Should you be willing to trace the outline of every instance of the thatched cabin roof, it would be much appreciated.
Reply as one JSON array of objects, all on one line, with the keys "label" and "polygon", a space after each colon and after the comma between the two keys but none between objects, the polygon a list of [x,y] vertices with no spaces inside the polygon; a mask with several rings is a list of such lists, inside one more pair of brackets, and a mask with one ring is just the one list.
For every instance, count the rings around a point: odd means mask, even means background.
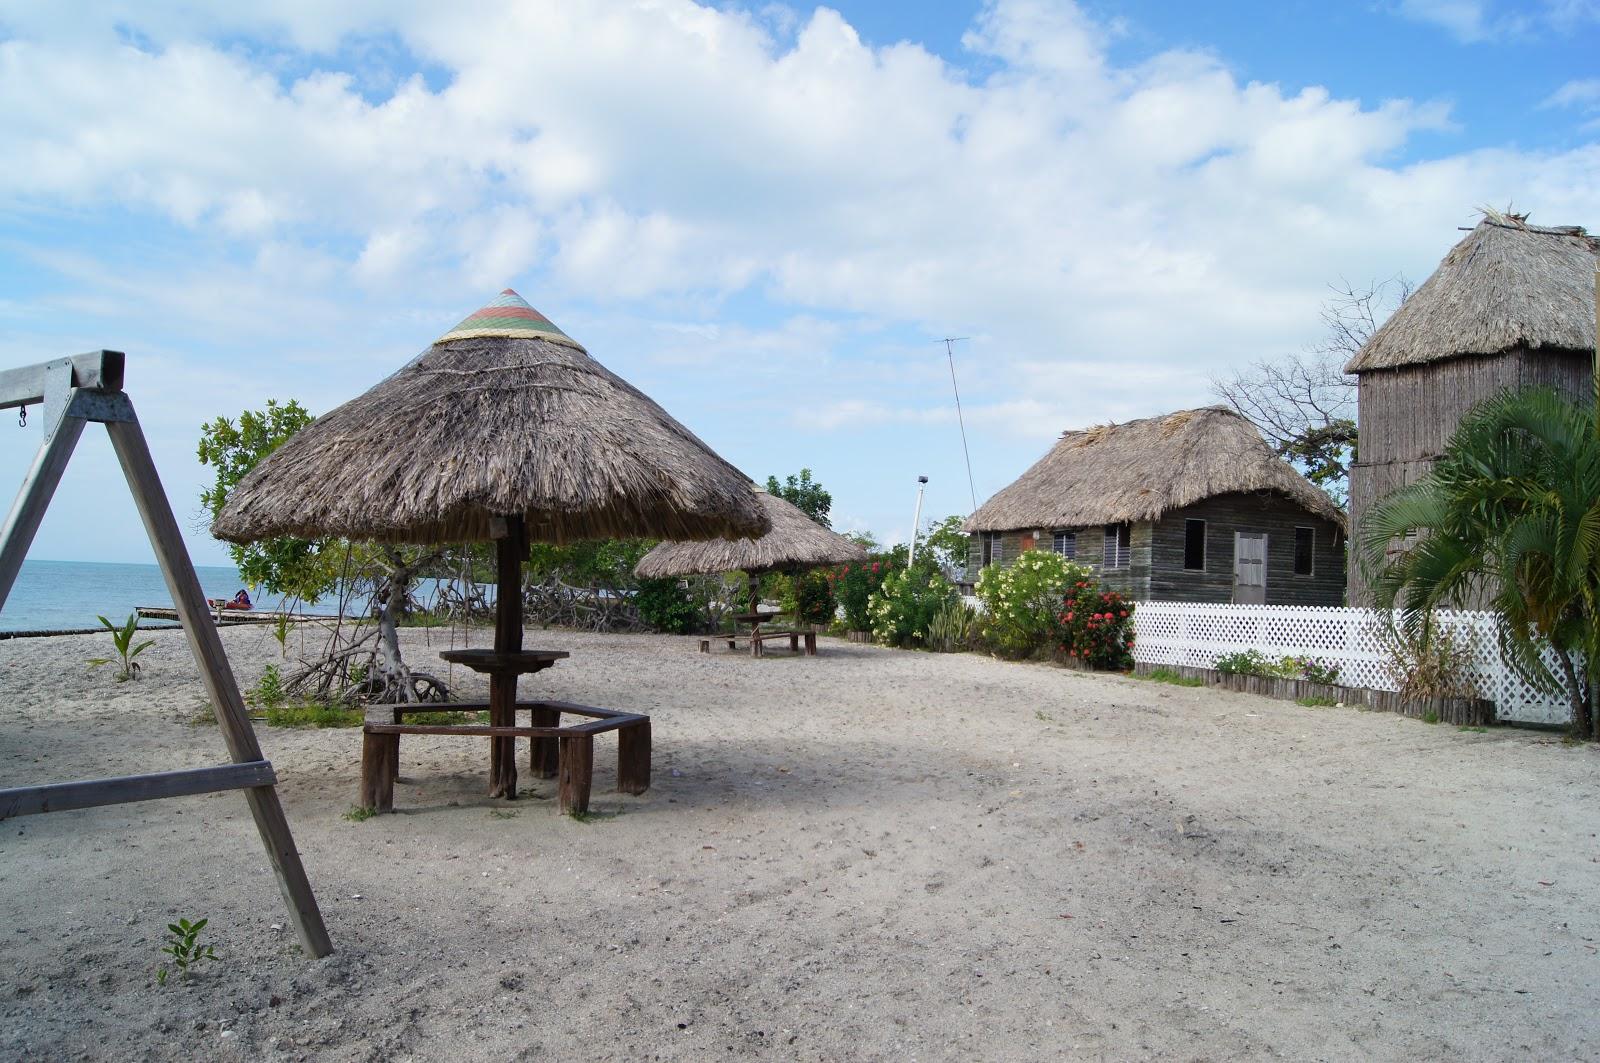
[{"label": "thatched cabin roof", "polygon": [[606,537],[664,537],[684,539],[763,534],[770,527],[749,480],[650,399],[590,357],[586,351],[508,289],[493,303],[470,316],[411,362],[361,396],[323,415],[258,464],[234,489],[211,531],[220,538],[240,542],[286,535],[426,543],[487,539],[493,516],[521,514],[534,540],[557,542]]},{"label": "thatched cabin roof", "polygon": [[662,542],[646,554],[635,568],[636,575],[648,579],[738,571],[757,572],[793,568],[805,568],[867,561],[866,549],[821,525],[789,502],[763,491],[755,492],[771,523],[771,531],[757,539],[711,540],[696,542]]},{"label": "thatched cabin roof", "polygon": [[1600,263],[1600,241],[1577,226],[1543,227],[1528,225],[1524,217],[1491,212],[1449,252],[1437,269],[1370,338],[1345,368],[1352,373],[1430,363],[1465,356],[1495,355],[1520,346],[1576,351],[1593,351],[1595,343],[1594,274]]},{"label": "thatched cabin roof", "polygon": [[1066,433],[1043,458],[981,506],[964,525],[967,532],[1080,527],[1157,520],[1167,511],[1228,493],[1271,492],[1288,498],[1314,514],[1344,526],[1344,516],[1331,499],[1273,453],[1251,423],[1228,408],[1208,407]]}]

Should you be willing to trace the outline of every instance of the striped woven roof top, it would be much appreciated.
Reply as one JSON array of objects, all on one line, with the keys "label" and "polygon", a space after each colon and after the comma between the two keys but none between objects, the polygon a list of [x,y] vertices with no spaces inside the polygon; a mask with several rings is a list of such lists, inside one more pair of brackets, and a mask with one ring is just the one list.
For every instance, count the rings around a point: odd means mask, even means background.
[{"label": "striped woven roof top", "polygon": [[489,337],[532,338],[565,345],[587,353],[583,346],[563,332],[547,318],[532,307],[513,290],[508,288],[490,303],[471,314],[435,342],[440,343],[463,339]]}]

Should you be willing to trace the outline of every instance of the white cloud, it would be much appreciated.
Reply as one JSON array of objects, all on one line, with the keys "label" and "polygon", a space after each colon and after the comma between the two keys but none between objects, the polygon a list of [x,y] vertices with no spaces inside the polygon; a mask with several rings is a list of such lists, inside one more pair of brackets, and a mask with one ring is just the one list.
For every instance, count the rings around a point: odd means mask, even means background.
[{"label": "white cloud", "polygon": [[1600,0],[1535,0],[1523,3],[1488,0],[1399,0],[1394,9],[1404,17],[1443,28],[1463,44],[1514,39],[1525,39],[1551,33],[1568,33],[1600,21]]},{"label": "white cloud", "polygon": [[[627,340],[628,364],[708,418],[747,409],[834,426],[949,433],[943,353],[916,337],[979,336],[959,353],[971,428],[1035,441],[1074,426],[1199,404],[1211,371],[1300,347],[1317,334],[1317,309],[1334,279],[1428,273],[1477,204],[1515,202],[1549,223],[1595,222],[1600,146],[1545,153],[1482,149],[1404,165],[1395,161],[1419,132],[1451,132],[1449,108],[1433,101],[1343,99],[1321,87],[1243,81],[1214,55],[1182,50],[1119,66],[1108,49],[1118,31],[1069,3],[999,0],[984,5],[964,39],[975,74],[909,43],[874,49],[834,10],[704,8],[686,1],[567,3],[207,5],[103,0],[84,9],[44,4],[2,15],[0,210],[91,227],[123,218],[159,219],[162,245],[129,272],[36,237],[11,237],[21,253],[75,292],[73,309],[171,343],[229,329],[226,351],[281,352],[279,393],[339,397],[395,365],[497,289],[511,283],[581,339]],[[1466,36],[1499,32],[1505,13],[1489,3],[1407,0],[1398,10]],[[1541,25],[1591,17],[1592,3],[1542,6]],[[1583,105],[1593,85],[1574,81],[1551,104]],[[749,370],[748,378],[716,378],[724,365]]]}]

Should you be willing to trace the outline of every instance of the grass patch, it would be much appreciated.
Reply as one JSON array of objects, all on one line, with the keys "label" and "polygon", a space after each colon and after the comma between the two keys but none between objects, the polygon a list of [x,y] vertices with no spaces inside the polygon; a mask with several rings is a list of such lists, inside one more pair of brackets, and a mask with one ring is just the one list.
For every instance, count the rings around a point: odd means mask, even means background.
[{"label": "grass patch", "polygon": [[489,814],[490,818],[502,820],[507,820],[516,818],[519,814],[518,810],[498,809],[490,809]]},{"label": "grass patch", "polygon": [[1430,710],[1422,714],[1421,721],[1427,724],[1436,724],[1440,722],[1440,717],[1437,712]]},{"label": "grass patch", "polygon": [[474,723],[487,723],[488,712],[472,713],[461,711],[442,710],[411,713],[404,714],[406,722],[427,725],[458,725]]},{"label": "grass patch", "polygon": [[1462,732],[1483,733],[1487,733],[1489,728],[1482,726],[1458,726],[1458,731]]},{"label": "grass patch", "polygon": [[1035,715],[1038,720],[1045,722],[1052,723],[1056,722],[1054,718],[1042,710],[1036,710]]},{"label": "grass patch", "polygon": [[351,806],[342,816],[345,820],[360,823],[372,818],[377,814],[375,809],[361,806]]},{"label": "grass patch", "polygon": [[1197,677],[1187,677],[1170,668],[1157,668],[1148,673],[1142,674],[1134,673],[1134,678],[1176,686],[1189,687],[1201,687],[1205,685],[1205,680]]},{"label": "grass patch", "polygon": [[573,813],[568,818],[579,823],[596,823],[614,820],[622,815],[621,811],[611,812],[591,812]]},{"label": "grass patch", "polygon": [[331,705],[312,703],[302,703],[297,705],[281,705],[268,707],[264,714],[265,722],[272,727],[299,728],[345,728],[361,726],[364,720],[363,711]]},{"label": "grass patch", "polygon": [[1304,707],[1332,707],[1338,704],[1335,698],[1327,696],[1308,696],[1296,699],[1296,703]]}]

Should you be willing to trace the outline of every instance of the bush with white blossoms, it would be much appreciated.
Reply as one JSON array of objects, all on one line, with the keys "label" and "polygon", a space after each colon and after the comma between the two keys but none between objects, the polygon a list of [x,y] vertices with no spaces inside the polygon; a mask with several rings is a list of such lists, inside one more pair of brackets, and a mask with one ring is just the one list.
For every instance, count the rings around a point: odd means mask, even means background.
[{"label": "bush with white blossoms", "polygon": [[976,584],[976,593],[984,607],[983,636],[997,652],[1009,656],[1024,657],[1057,645],[1063,597],[1079,582],[1093,580],[1093,571],[1047,550],[1030,550],[1022,553],[1010,567],[989,566],[983,569]]},{"label": "bush with white blossoms", "polygon": [[933,618],[957,598],[956,587],[931,565],[919,564],[911,568],[895,570],[889,574],[871,598],[868,607],[874,639],[886,646],[927,646]]}]

